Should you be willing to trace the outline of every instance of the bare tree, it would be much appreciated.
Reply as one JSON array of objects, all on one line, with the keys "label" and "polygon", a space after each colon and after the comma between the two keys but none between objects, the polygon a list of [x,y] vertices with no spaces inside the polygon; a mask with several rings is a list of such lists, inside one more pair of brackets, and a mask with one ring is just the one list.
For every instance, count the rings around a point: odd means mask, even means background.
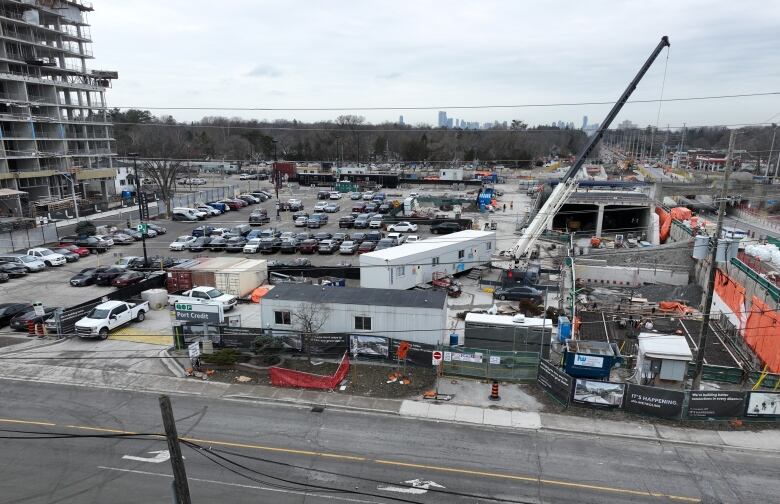
[{"label": "bare tree", "polygon": [[330,315],[330,310],[321,305],[310,303],[304,303],[299,306],[292,315],[294,326],[301,334],[302,340],[302,345],[306,352],[308,360],[311,361],[311,350],[314,337],[318,334],[320,329],[325,325]]},{"label": "bare tree", "polygon": [[175,194],[176,180],[179,174],[185,168],[181,161],[161,159],[159,160],[150,160],[144,161],[143,168],[144,177],[151,179],[155,183],[158,188],[158,195],[165,205],[167,218],[172,218],[172,200]]}]

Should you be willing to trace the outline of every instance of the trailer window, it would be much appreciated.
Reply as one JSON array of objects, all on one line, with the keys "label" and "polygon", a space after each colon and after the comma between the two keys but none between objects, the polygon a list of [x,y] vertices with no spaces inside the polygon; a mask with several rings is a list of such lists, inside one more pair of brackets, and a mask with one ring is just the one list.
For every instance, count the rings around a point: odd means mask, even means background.
[{"label": "trailer window", "polygon": [[372,326],[371,319],[370,317],[360,316],[355,316],[355,330],[371,330]]},{"label": "trailer window", "polygon": [[435,266],[439,264],[439,257],[433,257],[432,260],[432,265]]},{"label": "trailer window", "polygon": [[492,243],[490,242],[488,242],[484,245],[486,245],[486,250],[491,250],[492,248]]},{"label": "trailer window", "polygon": [[400,266],[396,267],[396,276],[399,277],[404,276],[405,274],[405,266],[401,265],[403,266]]},{"label": "trailer window", "polygon": [[458,259],[463,259],[465,255],[465,250],[459,250],[458,253]]},{"label": "trailer window", "polygon": [[281,325],[291,325],[291,313],[288,311],[274,311],[275,323]]}]

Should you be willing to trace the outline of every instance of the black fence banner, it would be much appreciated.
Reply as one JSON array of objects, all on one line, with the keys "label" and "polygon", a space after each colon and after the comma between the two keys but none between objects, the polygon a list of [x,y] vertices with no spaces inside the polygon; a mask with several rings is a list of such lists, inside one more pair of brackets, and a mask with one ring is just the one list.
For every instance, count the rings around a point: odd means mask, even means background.
[{"label": "black fence banner", "polygon": [[623,408],[632,413],[651,416],[668,419],[680,419],[682,414],[685,392],[652,387],[629,384],[624,399]]},{"label": "black fence banner", "polygon": [[747,406],[745,410],[745,416],[752,417],[760,417],[767,418],[780,417],[780,393],[770,392],[749,392],[747,398]]},{"label": "black fence banner", "polygon": [[346,335],[341,333],[336,334],[330,333],[328,334],[314,334],[309,338],[308,345],[309,343],[311,353],[321,355],[319,354],[331,355],[343,355],[348,349],[348,339]]},{"label": "black fence banner", "polygon": [[556,367],[547,360],[540,360],[538,368],[537,381],[542,388],[558,400],[565,405],[568,405],[571,396],[572,384],[572,377]]},{"label": "black fence banner", "polygon": [[721,418],[742,417],[744,410],[745,392],[741,391],[691,391],[690,393],[687,414],[688,418]]},{"label": "black fence banner", "polygon": [[623,402],[625,391],[625,384],[582,379],[576,379],[572,398],[573,402],[598,407],[613,407],[620,408]]},{"label": "black fence banner", "polygon": [[224,347],[228,347],[240,349],[254,349],[254,340],[263,333],[261,328],[219,326],[221,339],[220,344]]},{"label": "black fence banner", "polygon": [[349,334],[350,344],[350,352],[353,357],[371,357],[387,359],[389,355],[389,338],[378,336],[359,334]]},{"label": "black fence banner", "polygon": [[[435,349],[435,346],[414,342],[408,342],[410,346],[406,359],[407,363],[423,366],[432,367],[432,353]],[[390,339],[390,346],[388,359],[395,360],[396,358],[398,347],[403,340]]]}]

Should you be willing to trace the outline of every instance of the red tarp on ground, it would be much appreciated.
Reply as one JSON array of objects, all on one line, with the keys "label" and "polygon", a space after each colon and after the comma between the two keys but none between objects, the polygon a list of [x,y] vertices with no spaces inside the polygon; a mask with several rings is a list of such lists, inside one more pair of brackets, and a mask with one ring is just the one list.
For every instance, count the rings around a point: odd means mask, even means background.
[{"label": "red tarp on ground", "polygon": [[315,389],[332,390],[347,376],[350,365],[347,353],[345,353],[337,370],[334,374],[329,376],[319,375],[298,371],[274,367],[269,369],[272,386]]},{"label": "red tarp on ground", "polygon": [[772,310],[757,297],[753,295],[751,309],[744,332],[744,338],[746,342],[755,352],[770,372],[780,373],[780,314],[776,311]]},{"label": "red tarp on ground", "polygon": [[686,207],[676,207],[671,209],[671,218],[682,222],[687,221],[691,219],[692,213],[690,209]]},{"label": "red tarp on ground", "polygon": [[659,309],[663,311],[673,311],[682,314],[690,314],[695,312],[694,309],[682,303],[677,302],[673,301],[662,301],[658,303]]},{"label": "red tarp on ground", "polygon": [[715,285],[715,291],[721,299],[740,320],[744,322],[745,288],[740,284],[729,277],[720,270],[716,270]]}]

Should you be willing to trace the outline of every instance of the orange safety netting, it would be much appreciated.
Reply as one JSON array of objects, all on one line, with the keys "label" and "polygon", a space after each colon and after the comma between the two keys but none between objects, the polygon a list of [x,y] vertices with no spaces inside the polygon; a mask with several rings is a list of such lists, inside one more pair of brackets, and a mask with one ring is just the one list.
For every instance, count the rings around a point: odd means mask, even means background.
[{"label": "orange safety netting", "polygon": [[766,366],[769,371],[775,373],[780,373],[780,314],[776,311],[771,309],[757,297],[753,295],[751,309],[744,332],[744,339]]},{"label": "orange safety netting", "polygon": [[660,243],[665,243],[669,236],[671,228],[671,215],[662,208],[656,206],[655,210],[659,217],[659,233]]},{"label": "orange safety netting", "polygon": [[680,221],[686,221],[691,219],[692,213],[690,209],[686,207],[676,207],[671,209],[671,218]]},{"label": "orange safety netting", "polygon": [[740,320],[745,320],[743,319],[745,300],[745,288],[737,282],[731,279],[728,275],[723,273],[719,270],[716,270],[715,283],[715,291],[721,299]]}]

